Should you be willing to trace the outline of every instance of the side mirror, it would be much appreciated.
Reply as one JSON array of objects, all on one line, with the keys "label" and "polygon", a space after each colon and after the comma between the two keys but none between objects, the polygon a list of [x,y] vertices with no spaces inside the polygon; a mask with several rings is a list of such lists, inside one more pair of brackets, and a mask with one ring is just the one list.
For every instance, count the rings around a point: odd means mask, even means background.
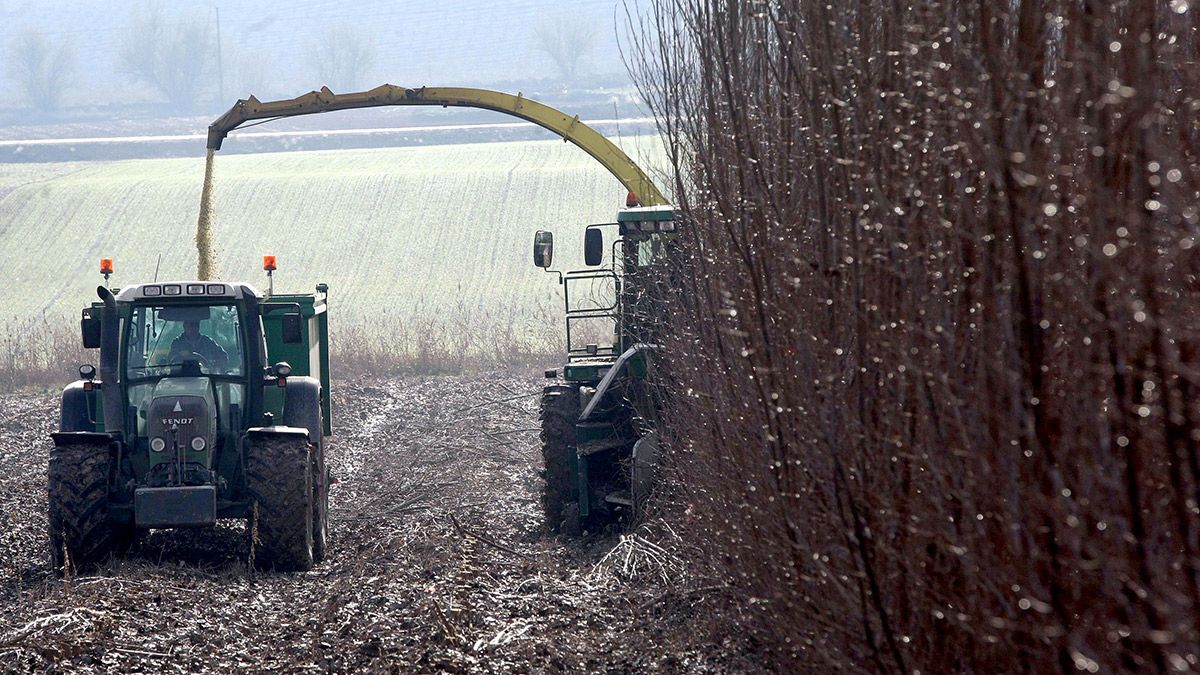
[{"label": "side mirror", "polygon": [[291,314],[286,314],[281,317],[282,338],[283,344],[299,344],[303,342],[302,321],[302,316],[296,312]]},{"label": "side mirror", "polygon": [[534,266],[545,269],[550,267],[552,263],[553,251],[553,234],[548,231],[539,230],[535,233],[533,251]]},{"label": "side mirror", "polygon": [[99,316],[93,316],[91,308],[83,310],[81,321],[81,330],[83,346],[89,349],[99,348],[101,345],[101,321]]},{"label": "side mirror", "polygon": [[584,254],[586,266],[597,266],[601,264],[603,257],[604,242],[601,230],[593,227],[585,230]]}]

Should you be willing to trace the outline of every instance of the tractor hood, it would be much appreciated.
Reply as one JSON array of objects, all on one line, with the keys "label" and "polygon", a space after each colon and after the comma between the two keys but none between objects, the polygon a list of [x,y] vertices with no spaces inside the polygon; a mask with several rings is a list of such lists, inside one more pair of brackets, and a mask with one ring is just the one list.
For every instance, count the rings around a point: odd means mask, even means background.
[{"label": "tractor hood", "polygon": [[[147,416],[147,430],[150,441],[151,464],[174,461],[176,445],[187,461],[202,464],[207,468],[216,436],[216,407],[212,388],[209,379],[204,377],[185,377],[181,378],[163,378],[155,386]],[[157,443],[155,439],[162,439],[162,444]]]},{"label": "tractor hood", "polygon": [[212,390],[209,378],[205,377],[167,377],[160,380],[155,387],[153,396],[156,400],[162,397],[176,396],[185,397],[206,397],[210,399]]}]

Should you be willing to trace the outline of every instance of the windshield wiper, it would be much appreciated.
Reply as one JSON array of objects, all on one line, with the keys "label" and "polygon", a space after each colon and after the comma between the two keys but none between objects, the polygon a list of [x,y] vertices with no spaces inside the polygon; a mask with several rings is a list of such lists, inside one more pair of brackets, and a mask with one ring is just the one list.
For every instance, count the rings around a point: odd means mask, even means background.
[{"label": "windshield wiper", "polygon": [[[131,376],[144,375],[149,371],[155,369],[167,369],[186,366],[187,362],[183,363],[172,363],[129,367],[127,375]],[[210,371],[201,365],[200,370],[201,376],[226,377],[239,377],[240,375],[236,371],[231,373],[220,369]]]},{"label": "windshield wiper", "polygon": [[[199,363],[194,361],[189,362],[161,364],[129,367],[128,371],[131,376],[138,372],[144,374],[153,369],[162,369],[181,368],[185,366],[189,363]],[[201,375],[213,375],[218,374],[215,372],[209,372],[201,363],[198,366]]]},{"label": "windshield wiper", "polygon": [[168,364],[160,364],[130,367],[129,370],[131,373],[135,371],[144,371],[156,368],[161,368],[182,367],[185,363],[170,363]]}]

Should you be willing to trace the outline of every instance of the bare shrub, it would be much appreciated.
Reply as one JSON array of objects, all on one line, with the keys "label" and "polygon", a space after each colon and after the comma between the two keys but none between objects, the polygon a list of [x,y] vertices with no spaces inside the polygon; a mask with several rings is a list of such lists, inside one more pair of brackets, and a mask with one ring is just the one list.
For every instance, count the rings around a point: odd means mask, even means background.
[{"label": "bare shrub", "polygon": [[12,321],[0,335],[0,388],[7,390],[20,387],[55,388],[63,386],[78,377],[78,366],[85,363],[97,365],[98,353],[83,348],[78,324],[73,325],[68,321],[53,321],[43,318]]},{"label": "bare shrub", "polygon": [[474,310],[461,301],[455,305],[434,311],[422,304],[398,314],[383,313],[372,319],[361,319],[349,324],[331,323],[331,369],[339,376],[374,374],[456,374],[483,369],[556,365],[563,359],[565,350],[561,312],[557,314],[547,306],[502,306],[482,311]]},{"label": "bare shrub", "polygon": [[1191,669],[1200,655],[1200,399],[1198,212],[1196,8],[1177,0],[1083,3],[1031,0],[1010,3],[766,2],[732,3],[653,0],[645,16],[630,16],[638,49],[632,67],[668,141],[680,204],[694,221],[680,242],[684,259],[668,292],[672,457],[691,538],[712,540],[711,559],[748,599],[760,637],[784,663],[870,671],[1090,671]]},{"label": "bare shrub", "polygon": [[[330,357],[333,377],[410,374],[459,374],[489,369],[526,368],[556,366],[564,357],[565,344],[561,313],[545,305],[499,306],[483,313],[469,308],[465,300],[435,313],[420,305],[404,313],[384,314],[374,319],[331,320]],[[40,318],[14,322],[0,336],[0,388],[25,387],[60,387],[78,378],[77,366],[84,363],[98,364],[99,350],[84,350],[77,321]]]},{"label": "bare shrub", "polygon": [[64,41],[55,42],[45,34],[34,31],[27,31],[14,38],[8,48],[10,74],[33,108],[39,112],[54,114],[60,109],[63,96],[71,81],[76,69],[76,57],[70,44]]},{"label": "bare shrub", "polygon": [[357,91],[371,80],[371,72],[377,61],[376,38],[367,31],[348,24],[337,24],[328,27],[313,41],[308,44],[306,51],[307,64],[318,82],[337,91]]},{"label": "bare shrub", "polygon": [[596,43],[597,33],[597,26],[592,17],[582,16],[577,12],[545,17],[533,28],[534,48],[545,54],[554,64],[562,80],[569,82],[582,73],[584,62]]},{"label": "bare shrub", "polygon": [[172,110],[179,113],[190,113],[199,101],[217,56],[212,22],[202,13],[185,10],[170,14],[167,6],[159,0],[146,0],[132,7],[128,27],[122,39],[117,56],[119,67],[133,78],[150,87],[166,98]]}]

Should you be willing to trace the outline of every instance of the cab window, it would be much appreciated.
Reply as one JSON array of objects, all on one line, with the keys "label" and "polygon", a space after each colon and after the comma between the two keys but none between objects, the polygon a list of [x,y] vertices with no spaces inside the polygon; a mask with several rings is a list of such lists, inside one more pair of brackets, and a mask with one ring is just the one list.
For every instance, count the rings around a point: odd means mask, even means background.
[{"label": "cab window", "polygon": [[239,376],[243,374],[243,348],[238,314],[236,305],[190,306],[144,306],[135,306],[127,324],[125,370],[128,378],[133,379],[179,375],[212,375]]}]

